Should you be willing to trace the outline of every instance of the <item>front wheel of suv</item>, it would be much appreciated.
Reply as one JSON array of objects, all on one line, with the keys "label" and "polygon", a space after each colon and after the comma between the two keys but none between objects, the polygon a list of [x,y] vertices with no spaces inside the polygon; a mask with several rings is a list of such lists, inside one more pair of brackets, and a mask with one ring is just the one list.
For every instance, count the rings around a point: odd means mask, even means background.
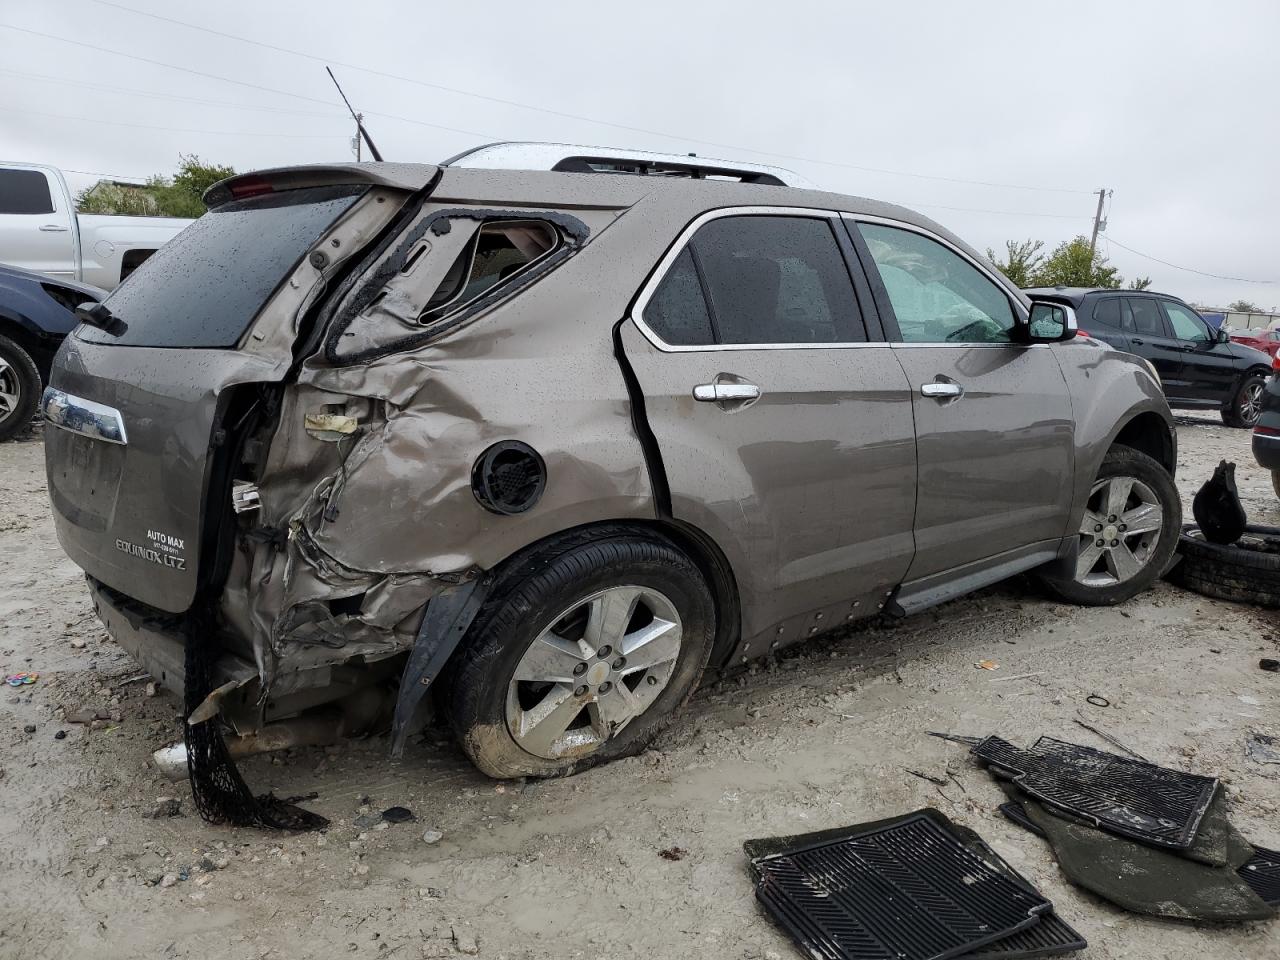
[{"label": "front wheel of suv", "polygon": [[21,346],[4,336],[0,336],[0,441],[7,440],[19,432],[31,422],[38,404],[41,384],[40,376],[34,361]]},{"label": "front wheel of suv", "polygon": [[1102,606],[1121,603],[1149,587],[1167,569],[1180,536],[1182,512],[1179,494],[1170,474],[1154,459],[1132,448],[1115,446],[1106,454],[1092,487],[1078,531],[1079,547],[1075,573],[1071,579],[1044,578],[1045,585],[1060,598],[1083,605]]},{"label": "front wheel of suv", "polygon": [[571,535],[536,551],[502,575],[469,633],[464,650],[449,679],[449,719],[464,750],[480,770],[495,778],[560,776],[641,751],[670,721],[674,712],[687,701],[707,663],[713,642],[716,615],[712,596],[698,568],[670,542],[620,527],[593,534]]},{"label": "front wheel of suv", "polygon": [[1251,429],[1257,422],[1260,416],[1266,379],[1260,374],[1251,374],[1246,376],[1233,397],[1229,406],[1222,410],[1222,421],[1229,427]]}]

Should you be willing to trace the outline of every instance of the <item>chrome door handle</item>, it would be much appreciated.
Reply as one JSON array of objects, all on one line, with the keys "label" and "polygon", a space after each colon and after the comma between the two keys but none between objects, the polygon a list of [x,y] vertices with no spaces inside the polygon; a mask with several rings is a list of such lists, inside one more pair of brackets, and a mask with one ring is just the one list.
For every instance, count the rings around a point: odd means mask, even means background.
[{"label": "chrome door handle", "polygon": [[738,402],[756,400],[761,396],[760,388],[753,384],[724,383],[701,384],[693,387],[693,395],[695,400],[703,402]]},{"label": "chrome door handle", "polygon": [[940,381],[922,384],[920,388],[921,395],[928,398],[939,399],[957,398],[963,396],[964,390],[960,384]]},{"label": "chrome door handle", "polygon": [[42,232],[67,232],[69,228],[65,226],[56,224],[46,224],[40,226],[38,229]]}]

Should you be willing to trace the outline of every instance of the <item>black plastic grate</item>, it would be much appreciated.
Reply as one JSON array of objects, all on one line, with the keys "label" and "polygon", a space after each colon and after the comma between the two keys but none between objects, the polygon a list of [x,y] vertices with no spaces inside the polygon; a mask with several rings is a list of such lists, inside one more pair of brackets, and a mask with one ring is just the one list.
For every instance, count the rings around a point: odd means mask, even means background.
[{"label": "black plastic grate", "polygon": [[1193,842],[1202,819],[1217,790],[1219,780],[1157,766],[1042,736],[1028,752],[992,735],[972,748],[972,753],[993,766],[1010,773],[1015,783],[1026,793],[1101,828],[1157,846],[1184,849]]},{"label": "black plastic grate", "polygon": [[1086,939],[1054,913],[1050,912],[1042,916],[1038,924],[965,955],[960,960],[1022,960],[1029,958],[1053,956],[1082,950],[1087,947]]},{"label": "black plastic grate", "polygon": [[992,867],[921,811],[885,824],[851,828],[844,836],[754,859],[758,899],[809,956],[826,960],[939,960],[966,954],[1035,925],[1052,905],[1033,890]]},{"label": "black plastic grate", "polygon": [[1255,855],[1237,870],[1237,874],[1263,901],[1272,906],[1280,906],[1280,852],[1255,846]]}]

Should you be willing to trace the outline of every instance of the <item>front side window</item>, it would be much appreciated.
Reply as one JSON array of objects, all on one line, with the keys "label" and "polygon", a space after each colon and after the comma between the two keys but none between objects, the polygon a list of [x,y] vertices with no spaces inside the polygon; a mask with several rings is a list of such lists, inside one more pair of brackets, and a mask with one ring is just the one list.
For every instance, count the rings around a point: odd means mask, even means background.
[{"label": "front side window", "polygon": [[704,225],[673,263],[644,311],[644,322],[667,344],[685,346],[724,344],[823,344],[865,342],[867,337],[850,276],[828,219],[780,215],[723,216]]},{"label": "front side window", "polygon": [[55,209],[46,176],[41,172],[34,170],[0,169],[0,214],[36,215],[53,213]]},{"label": "front side window", "polygon": [[1206,342],[1211,339],[1205,322],[1182,304],[1166,301],[1164,307],[1176,337],[1187,341]]},{"label": "front side window", "polygon": [[1009,298],[1001,288],[969,262],[939,242],[909,230],[861,222],[858,226],[866,242],[884,284],[897,321],[903,342],[940,343],[1010,343],[1016,320]]},{"label": "front side window", "polygon": [[1155,300],[1140,298],[1130,298],[1128,302],[1131,312],[1136,333],[1157,336],[1167,336],[1161,319],[1159,307]]}]

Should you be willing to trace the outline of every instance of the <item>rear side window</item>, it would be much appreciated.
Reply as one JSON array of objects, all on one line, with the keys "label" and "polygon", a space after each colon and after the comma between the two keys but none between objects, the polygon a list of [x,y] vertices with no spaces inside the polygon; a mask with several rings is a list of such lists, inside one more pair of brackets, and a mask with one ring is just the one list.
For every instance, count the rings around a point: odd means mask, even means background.
[{"label": "rear side window", "polygon": [[1010,341],[1016,319],[1009,298],[1001,288],[969,262],[941,243],[913,231],[875,224],[858,223],[883,281],[904,342],[943,343],[1001,343]]},{"label": "rear side window", "polygon": [[1130,298],[1128,302],[1134,323],[1135,332],[1145,334],[1162,337],[1167,335],[1161,316],[1159,306],[1155,300],[1135,298]]},{"label": "rear side window", "polygon": [[498,221],[486,223],[478,229],[472,240],[453,262],[440,285],[428,301],[420,322],[426,323],[463,308],[495,287],[517,276],[534,263],[555,250],[560,242],[560,235],[548,222],[536,220],[522,221]]},{"label": "rear side window", "polygon": [[39,171],[6,169],[0,169],[0,214],[36,215],[53,213],[55,209],[46,176]]},{"label": "rear side window", "polygon": [[1121,329],[1123,325],[1122,321],[1121,300],[1117,298],[1107,298],[1097,302],[1093,310],[1092,319],[1097,323],[1115,329]]},{"label": "rear side window", "polygon": [[721,344],[809,344],[866,342],[866,333],[849,274],[828,220],[797,216],[752,215],[719,217],[700,228],[668,272],[644,312],[645,323],[668,344],[686,346]]},{"label": "rear side window", "polygon": [[645,310],[645,319],[651,329],[668,344],[679,346],[696,346],[716,343],[706,302],[690,248],[686,247],[673,264]]},{"label": "rear side window", "polygon": [[227,203],[208,212],[144,262],[104,302],[125,328],[118,337],[82,324],[77,335],[85,340],[131,346],[212,348],[233,348],[271,295],[320,236],[356,202],[364,187],[340,186],[288,191]]}]

